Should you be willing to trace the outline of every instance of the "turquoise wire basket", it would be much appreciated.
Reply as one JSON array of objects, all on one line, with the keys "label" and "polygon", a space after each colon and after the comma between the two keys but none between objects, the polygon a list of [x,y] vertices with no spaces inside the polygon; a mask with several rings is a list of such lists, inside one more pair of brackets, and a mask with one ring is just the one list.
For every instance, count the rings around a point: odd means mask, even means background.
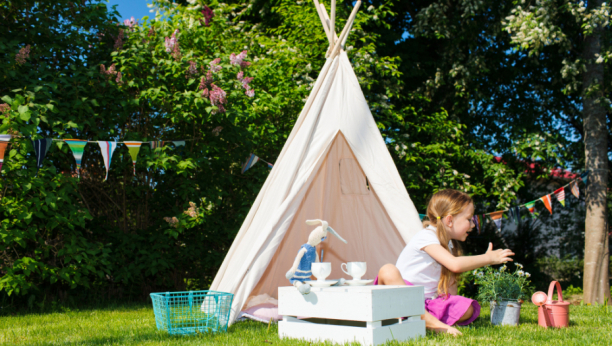
[{"label": "turquoise wire basket", "polygon": [[234,294],[222,292],[205,290],[206,291],[151,293],[150,296],[152,300],[157,328],[160,330],[164,330],[173,335],[191,335],[199,333],[209,333],[226,332],[228,325],[230,312]]}]

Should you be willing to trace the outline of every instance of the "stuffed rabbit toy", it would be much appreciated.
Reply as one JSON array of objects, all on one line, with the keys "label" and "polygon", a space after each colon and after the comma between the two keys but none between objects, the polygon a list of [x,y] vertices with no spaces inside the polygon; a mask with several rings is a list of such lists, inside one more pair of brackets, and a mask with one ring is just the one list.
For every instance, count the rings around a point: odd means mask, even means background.
[{"label": "stuffed rabbit toy", "polygon": [[[311,286],[308,283],[312,274],[311,269],[312,263],[319,262],[319,257],[316,248],[317,245],[326,239],[329,232],[346,244],[347,242],[334,230],[330,227],[326,221],[320,220],[306,220],[307,225],[320,225],[311,232],[308,238],[308,242],[306,244],[302,245],[290,270],[286,274],[286,278],[303,294],[309,294]],[[343,284],[344,282],[340,282],[337,284]]]}]

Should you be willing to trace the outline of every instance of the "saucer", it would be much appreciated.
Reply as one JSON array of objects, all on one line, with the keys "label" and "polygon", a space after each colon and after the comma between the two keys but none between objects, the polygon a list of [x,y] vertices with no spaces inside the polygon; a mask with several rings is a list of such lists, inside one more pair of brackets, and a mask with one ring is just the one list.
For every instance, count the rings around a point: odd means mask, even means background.
[{"label": "saucer", "polygon": [[364,279],[360,280],[349,280],[345,281],[345,284],[351,286],[363,286],[371,283],[375,281],[372,279],[370,280]]},{"label": "saucer", "polygon": [[328,280],[322,281],[316,280],[312,280],[310,281],[306,281],[313,287],[328,287],[333,285],[337,283],[339,281],[337,280]]}]

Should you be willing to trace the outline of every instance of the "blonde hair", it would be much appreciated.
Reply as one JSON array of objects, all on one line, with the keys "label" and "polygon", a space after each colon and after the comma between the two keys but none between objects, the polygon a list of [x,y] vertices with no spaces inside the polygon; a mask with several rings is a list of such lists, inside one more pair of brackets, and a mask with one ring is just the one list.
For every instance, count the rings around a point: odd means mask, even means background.
[{"label": "blonde hair", "polygon": [[[468,205],[473,203],[470,196],[460,191],[449,189],[438,191],[434,194],[428,204],[427,211],[427,216],[429,221],[424,222],[424,226],[433,225],[437,230],[437,236],[440,242],[441,246],[451,253],[455,256],[460,256],[462,253],[459,244],[456,240],[452,240],[452,250],[450,250],[448,245],[451,240],[441,220],[448,215],[455,216],[461,213]],[[442,265],[441,275],[438,287],[438,295],[447,296],[451,282],[457,282],[458,274],[452,272]]]}]

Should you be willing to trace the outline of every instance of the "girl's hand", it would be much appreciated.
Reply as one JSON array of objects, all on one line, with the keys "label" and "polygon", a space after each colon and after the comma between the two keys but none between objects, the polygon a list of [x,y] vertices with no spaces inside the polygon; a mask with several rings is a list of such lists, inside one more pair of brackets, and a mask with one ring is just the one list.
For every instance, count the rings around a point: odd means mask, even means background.
[{"label": "girl's hand", "polygon": [[510,249],[503,249],[493,250],[493,246],[490,242],[489,245],[488,249],[485,254],[488,257],[490,264],[494,265],[504,263],[508,261],[513,261],[513,259],[509,257],[515,255]]}]

